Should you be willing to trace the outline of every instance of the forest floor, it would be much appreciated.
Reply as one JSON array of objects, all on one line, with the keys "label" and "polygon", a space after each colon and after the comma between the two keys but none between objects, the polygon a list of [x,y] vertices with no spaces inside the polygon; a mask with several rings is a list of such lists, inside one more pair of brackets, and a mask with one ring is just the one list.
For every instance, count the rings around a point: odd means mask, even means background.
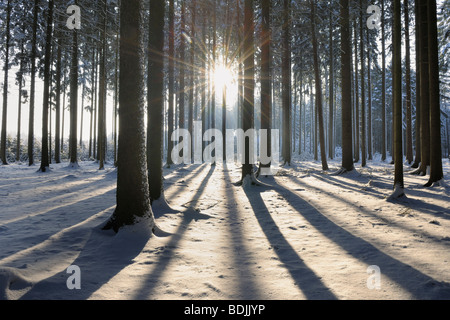
[{"label": "forest floor", "polygon": [[[166,212],[162,206],[155,209],[158,226],[169,234],[145,238],[131,228],[117,234],[100,230],[100,226],[110,217],[115,207],[116,170],[110,166],[100,172],[95,162],[82,162],[79,169],[69,169],[66,164],[53,164],[51,173],[37,173],[38,168],[15,164],[0,166],[0,299],[66,299],[245,300],[292,300],[315,299],[368,300],[450,299],[450,189],[442,186],[423,188],[428,178],[407,174],[411,169],[405,165],[406,198],[393,203],[385,199],[392,193],[393,166],[379,161],[368,162],[368,166],[340,176],[331,174],[341,166],[339,160],[330,161],[330,172],[322,172],[320,162],[296,160],[290,167],[284,168],[274,177],[260,179],[269,186],[235,186],[241,175],[237,166],[186,165],[165,169],[165,195],[175,212]],[[66,269],[72,265],[79,266],[81,274],[81,289],[68,290],[67,283],[71,275]],[[450,163],[444,160],[445,181],[450,181]],[[374,281],[377,275],[376,270],[380,272],[379,282]]]}]

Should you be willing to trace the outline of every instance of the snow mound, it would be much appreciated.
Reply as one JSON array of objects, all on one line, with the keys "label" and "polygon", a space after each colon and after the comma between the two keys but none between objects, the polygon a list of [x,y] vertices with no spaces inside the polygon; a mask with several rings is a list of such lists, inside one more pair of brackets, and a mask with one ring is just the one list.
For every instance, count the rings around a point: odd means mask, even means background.
[{"label": "snow mound", "polygon": [[28,291],[33,285],[31,281],[29,280],[16,268],[2,267],[0,270],[0,300],[13,300],[18,297],[22,296],[23,292]]}]

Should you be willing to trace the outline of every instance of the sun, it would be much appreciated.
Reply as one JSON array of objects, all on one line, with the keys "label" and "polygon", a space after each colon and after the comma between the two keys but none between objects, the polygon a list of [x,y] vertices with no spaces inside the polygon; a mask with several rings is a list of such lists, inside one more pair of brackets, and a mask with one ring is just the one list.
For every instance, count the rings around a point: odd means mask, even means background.
[{"label": "sun", "polygon": [[217,89],[225,87],[231,87],[235,79],[233,73],[231,69],[222,64],[215,66],[213,73],[213,77],[214,83]]}]

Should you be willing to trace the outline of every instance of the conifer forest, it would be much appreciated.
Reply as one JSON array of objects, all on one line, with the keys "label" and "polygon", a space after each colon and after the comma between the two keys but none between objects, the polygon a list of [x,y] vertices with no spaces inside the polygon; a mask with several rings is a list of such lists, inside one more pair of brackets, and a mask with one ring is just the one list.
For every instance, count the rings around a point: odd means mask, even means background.
[{"label": "conifer forest", "polygon": [[[450,119],[450,0],[0,0],[0,127],[0,300],[176,300],[182,303],[162,310],[175,318],[243,316],[269,318],[270,301],[329,300],[450,300]],[[231,301],[226,307],[202,302]]]}]

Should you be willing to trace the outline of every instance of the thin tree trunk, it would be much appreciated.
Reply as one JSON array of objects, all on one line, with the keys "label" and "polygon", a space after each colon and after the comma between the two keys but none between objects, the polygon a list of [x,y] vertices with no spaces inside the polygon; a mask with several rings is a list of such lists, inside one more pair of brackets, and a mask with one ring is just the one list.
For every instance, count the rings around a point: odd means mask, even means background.
[{"label": "thin tree trunk", "polygon": [[[190,55],[190,79],[191,81],[189,93],[189,111],[188,130],[191,135],[193,134],[194,110],[195,86],[195,46],[196,42],[195,38],[196,10],[197,10],[196,5],[196,0],[192,0],[191,27],[191,32]],[[191,156],[191,160],[195,159],[194,158],[194,153],[193,142],[191,142],[190,150]]]},{"label": "thin tree trunk", "polygon": [[174,130],[174,83],[175,61],[175,19],[174,4],[174,0],[170,0],[168,9],[169,25],[169,45],[168,62],[169,66],[168,79],[168,94],[169,98],[168,105],[168,126],[167,130],[168,134],[167,153],[166,155],[167,159],[167,166],[170,167],[173,163],[171,156],[172,148],[173,150],[172,134]]},{"label": "thin tree trunk", "polygon": [[340,0],[340,14],[341,36],[341,74],[342,78],[341,83],[342,89],[342,171],[352,171],[354,168],[352,150],[352,97],[351,82],[352,84],[351,76],[352,54],[351,48],[350,33],[349,1],[350,0]]},{"label": "thin tree trunk", "polygon": [[381,134],[382,136],[382,144],[381,148],[382,156],[381,160],[385,162],[387,158],[386,147],[386,57],[385,23],[385,0],[381,0],[382,11],[381,22],[381,32],[382,54],[382,83],[381,96],[382,128]]},{"label": "thin tree trunk", "polygon": [[420,33],[420,11],[419,0],[415,0],[415,24],[416,22],[415,31],[415,37],[416,59],[416,105],[415,109],[416,113],[415,122],[415,152],[415,157],[413,165],[410,167],[415,168],[419,168],[421,161],[421,137],[420,133],[421,119],[420,110],[421,112],[420,101],[421,103],[420,90],[421,86],[420,81],[421,76],[420,71],[421,56]]},{"label": "thin tree trunk", "polygon": [[322,84],[320,72],[320,61],[318,53],[318,48],[316,32],[316,24],[315,9],[316,3],[314,0],[310,0],[311,11],[312,29],[313,56],[314,62],[315,81],[316,99],[316,109],[318,121],[319,129],[319,135],[320,147],[322,166],[322,170],[326,171],[328,169],[326,150],[325,142],[324,121],[323,119]]},{"label": "thin tree trunk", "polygon": [[365,58],[364,33],[365,27],[363,23],[363,8],[365,8],[365,3],[361,0],[360,1],[360,40],[361,46],[360,44],[361,72],[361,166],[366,168],[367,163],[366,134],[366,108],[365,85],[365,76],[366,78],[365,69]]},{"label": "thin tree trunk", "polygon": [[412,107],[411,84],[411,66],[410,49],[409,16],[409,0],[404,0],[405,31],[405,45],[406,55],[405,59],[406,69],[406,75],[405,79],[406,85],[406,159],[409,165],[413,162],[413,151],[412,128]]},{"label": "thin tree trunk", "polygon": [[[262,0],[261,6],[262,10],[261,42],[261,130],[267,130],[267,142],[266,144],[267,148],[266,153],[267,157],[271,157],[271,136],[272,100],[271,81],[272,83],[271,70],[271,41],[272,35],[270,26],[271,24],[271,0]],[[271,164],[270,162],[268,163],[261,163],[259,170],[262,168],[270,168]]]},{"label": "thin tree trunk", "polygon": [[[70,139],[69,144],[70,160],[70,164],[73,168],[78,166],[77,149],[77,123],[78,101],[78,31],[76,28],[72,30],[73,34],[71,53],[70,81]],[[75,0],[75,5],[77,5],[79,1]]]},{"label": "thin tree trunk", "polygon": [[57,47],[56,62],[56,76],[55,80],[56,84],[55,91],[56,98],[55,109],[55,163],[61,163],[61,80],[62,74],[61,76],[62,68],[62,36],[61,31],[57,31],[56,42]]},{"label": "thin tree trunk", "polygon": [[[367,133],[368,158],[369,161],[373,160],[373,148],[372,133],[373,129],[372,118],[372,77],[371,54],[371,49],[369,46],[368,50],[368,54],[367,58],[368,64],[368,106],[367,110],[368,110]],[[369,29],[367,29],[367,35],[368,43],[370,43],[369,33]]]},{"label": "thin tree trunk", "polygon": [[355,79],[354,77],[355,83],[355,112],[354,116],[355,124],[355,147],[354,154],[355,162],[360,162],[360,124],[359,97],[360,99],[359,92],[359,83],[358,79],[359,77],[358,66],[359,62],[358,55],[358,48],[357,23],[355,19],[354,26],[354,30],[355,52]]},{"label": "thin tree trunk", "polygon": [[6,150],[7,117],[8,97],[8,86],[9,64],[10,38],[11,38],[10,32],[11,16],[12,9],[11,6],[11,0],[8,0],[7,7],[6,31],[5,56],[3,92],[3,100],[2,123],[1,134],[0,157],[3,165],[7,165]]},{"label": "thin tree trunk", "polygon": [[44,83],[43,106],[42,131],[42,151],[40,171],[45,173],[49,168],[50,164],[49,155],[49,151],[48,122],[49,118],[50,98],[50,78],[51,76],[50,71],[52,44],[53,18],[54,0],[49,0],[47,15],[47,21],[46,42],[45,51],[44,74]]},{"label": "thin tree trunk", "polygon": [[393,196],[395,199],[404,195],[403,161],[402,144],[402,78],[401,33],[401,5],[400,0],[394,0],[394,14],[393,37],[393,103],[394,143],[394,159],[395,163],[394,186],[394,192]]},{"label": "thin tree trunk", "polygon": [[330,14],[329,19],[330,19],[329,32],[329,38],[330,62],[329,73],[330,71],[329,80],[329,112],[328,135],[328,139],[329,155],[330,159],[334,159],[334,155],[335,151],[333,135],[334,111],[334,55],[333,26],[333,22],[334,16],[333,18],[332,10],[330,10]]},{"label": "thin tree trunk", "polygon": [[291,114],[291,63],[290,34],[290,0],[284,0],[284,8],[283,45],[282,68],[282,94],[283,116],[283,153],[284,163],[290,165],[291,163]]},{"label": "thin tree trunk", "polygon": [[18,112],[17,133],[16,158],[16,161],[19,162],[20,160],[21,150],[21,128],[22,106],[22,93],[24,81],[23,79],[24,71],[24,43],[22,40],[21,45],[21,58],[20,63],[18,80],[19,84],[19,89],[18,108]]},{"label": "thin tree trunk", "polygon": [[148,113],[147,132],[147,152],[148,176],[151,204],[155,201],[163,198],[163,143],[164,139],[163,130],[164,116],[163,118],[164,106],[164,96],[163,92],[164,82],[164,64],[163,60],[164,54],[164,26],[165,0],[151,0],[150,5],[149,34],[148,62],[147,89]]},{"label": "thin tree trunk", "polygon": [[[249,130],[253,129],[254,113],[254,89],[255,85],[254,80],[254,25],[253,0],[244,0],[244,16],[245,14],[244,23],[244,99],[242,111],[243,131],[246,132]],[[250,153],[250,139],[245,139],[244,144],[244,162],[242,166],[242,184],[245,184],[245,180],[253,176],[253,165],[250,161],[251,156]]]},{"label": "thin tree trunk", "polygon": [[425,186],[431,186],[435,183],[439,183],[443,179],[442,154],[441,127],[440,91],[439,74],[438,38],[437,23],[437,11],[436,0],[427,0],[428,10],[428,41],[429,45],[428,49],[429,55],[429,69],[430,117],[430,176],[429,180]]}]

